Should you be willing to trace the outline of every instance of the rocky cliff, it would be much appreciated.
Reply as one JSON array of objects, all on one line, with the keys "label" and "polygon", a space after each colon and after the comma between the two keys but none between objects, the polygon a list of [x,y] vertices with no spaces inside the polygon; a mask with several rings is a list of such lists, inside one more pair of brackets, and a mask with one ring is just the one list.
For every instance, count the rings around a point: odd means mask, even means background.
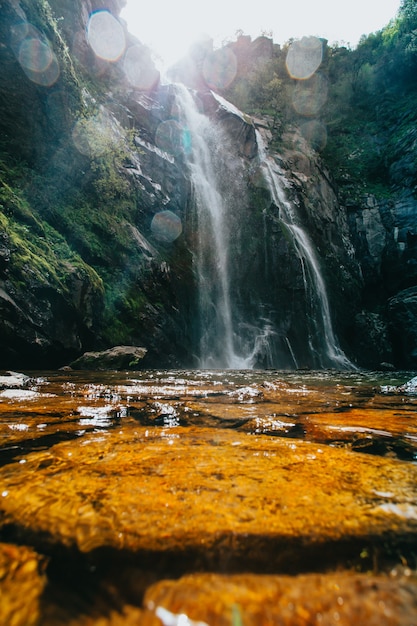
[{"label": "rocky cliff", "polygon": [[[178,367],[196,365],[196,286],[192,258],[195,241],[192,189],[179,140],[174,88],[161,84],[149,51],[129,34],[119,17],[121,2],[92,2],[1,0],[0,143],[0,367],[53,367],[65,364],[86,350],[103,349],[119,344],[142,345],[148,350],[144,366]],[[361,366],[376,367],[384,360],[401,367],[415,367],[415,225],[415,202],[411,194],[382,202],[368,196],[364,205],[341,205],[331,173],[295,129],[287,128],[281,152],[269,151],[286,181],[286,192],[315,246],[328,293],[335,329],[346,355]],[[199,88],[203,110],[225,128],[242,167],[249,199],[242,217],[247,225],[243,233],[239,285],[235,287],[235,299],[248,310],[250,322],[267,311],[278,335],[291,341],[298,356],[297,366],[314,366],[305,350],[307,305],[303,277],[304,268],[278,219],[279,211],[259,175],[257,130],[268,144],[271,138],[266,121],[235,114],[212,95],[209,87],[195,69],[193,86]],[[102,41],[91,38],[90,14],[102,8],[119,49],[105,49]],[[263,313],[254,302],[254,290],[262,295]],[[294,361],[284,359],[273,366],[293,367]],[[258,365],[268,364],[260,353]]]},{"label": "rocky cliff", "polygon": [[[361,354],[365,365],[371,366],[378,361],[387,361],[415,370],[417,353],[417,211],[415,166],[417,155],[415,137],[415,112],[409,100],[405,112],[389,124],[389,128],[377,128],[372,140],[385,147],[381,150],[380,170],[384,172],[385,190],[373,193],[364,193],[349,187],[345,191],[342,184],[341,203],[346,207],[351,238],[363,282],[361,293],[360,310],[356,313],[352,327],[352,344],[356,352]],[[398,107],[404,107],[404,101],[400,97]]]},{"label": "rocky cliff", "polygon": [[[0,49],[2,70],[0,79],[1,203],[0,366],[39,367],[62,365],[87,349],[123,343],[146,344],[161,364],[174,365],[187,354],[187,335],[177,301],[180,293],[185,307],[182,282],[191,282],[187,252],[152,236],[151,219],[161,208],[184,208],[189,187],[173,158],[151,140],[169,108],[169,96],[163,89],[152,94],[160,79],[151,61],[149,51],[131,37],[117,18],[120,3],[24,2],[1,2]],[[123,51],[130,51],[140,72],[146,73],[147,88],[138,90],[131,72],[121,58],[106,59],[106,51],[96,54],[86,38],[87,21],[94,10],[103,8],[113,11],[113,24],[123,41]],[[173,277],[170,263],[175,256],[179,258]]]}]

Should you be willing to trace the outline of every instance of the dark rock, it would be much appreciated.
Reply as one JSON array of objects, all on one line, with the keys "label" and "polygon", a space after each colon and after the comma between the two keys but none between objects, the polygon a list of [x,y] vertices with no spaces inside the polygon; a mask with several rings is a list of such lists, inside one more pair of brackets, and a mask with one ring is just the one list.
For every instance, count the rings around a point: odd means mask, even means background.
[{"label": "dark rock", "polygon": [[385,317],[379,313],[363,310],[355,316],[352,333],[352,343],[355,354],[360,355],[360,363],[363,367],[367,367],[373,369],[380,369],[382,362],[389,362],[393,360],[392,347],[388,327]]},{"label": "dark rock", "polygon": [[233,110],[228,110],[221,102],[217,113],[217,117],[222,120],[227,129],[229,135],[238,149],[237,154],[250,159],[254,159],[258,152],[257,144],[256,140],[255,127],[251,119],[247,116],[240,116],[233,112]]},{"label": "dark rock", "polygon": [[400,292],[390,299],[388,305],[388,314],[392,329],[397,360],[406,367],[413,369],[417,369],[417,287],[411,287]]},{"label": "dark rock", "polygon": [[87,352],[70,364],[72,368],[78,370],[131,370],[140,369],[139,364],[145,356],[147,352],[146,348],[133,346],[117,346],[101,352]]},{"label": "dark rock", "polygon": [[53,367],[61,364],[65,359],[72,358],[89,342],[94,334],[102,307],[101,303],[102,291],[99,283],[94,284],[87,272],[83,275],[68,264],[66,268],[68,273],[66,278],[67,288],[63,290],[63,284],[55,282],[49,277],[38,275],[28,267],[24,267],[22,272],[15,273],[15,282],[10,281],[0,284],[0,318],[2,322],[0,326],[0,367],[36,368]]}]

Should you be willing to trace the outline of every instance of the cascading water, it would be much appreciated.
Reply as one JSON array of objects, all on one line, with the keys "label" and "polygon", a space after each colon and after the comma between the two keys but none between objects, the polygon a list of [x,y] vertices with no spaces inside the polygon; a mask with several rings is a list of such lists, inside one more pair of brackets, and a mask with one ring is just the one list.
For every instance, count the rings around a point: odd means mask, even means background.
[{"label": "cascading water", "polygon": [[[198,364],[200,368],[247,369],[255,367],[297,367],[306,365],[316,368],[354,369],[340,348],[333,330],[328,299],[315,250],[298,217],[296,206],[287,200],[276,163],[266,154],[261,135],[257,130],[259,165],[273,202],[280,213],[264,215],[264,255],[259,255],[259,237],[262,227],[259,206],[250,204],[247,195],[248,162],[239,158],[234,145],[221,123],[200,112],[197,97],[184,86],[176,84],[175,91],[178,110],[185,137],[184,153],[192,184],[195,210],[192,228],[194,265],[198,286]],[[266,219],[277,224],[282,237],[291,243],[288,251],[295,250],[297,261],[294,271],[303,274],[299,292],[293,290],[294,304],[282,299],[288,289],[275,273],[280,270],[275,261],[269,269],[268,252],[275,259],[278,239],[269,242]],[[223,109],[235,116],[241,114],[233,106],[212,94]]]},{"label": "cascading water", "polygon": [[[333,330],[328,299],[325,285],[314,248],[307,234],[299,223],[295,206],[287,200],[281,181],[280,175],[276,170],[276,164],[267,154],[261,134],[257,131],[257,137],[258,151],[261,169],[274,203],[279,210],[278,218],[283,228],[291,237],[294,248],[301,263],[305,290],[310,302],[310,314],[308,318],[309,325],[308,334],[309,348],[315,365],[323,368],[354,369],[354,365],[349,360],[339,346],[338,342]],[[294,355],[291,348],[292,359],[296,362]]]},{"label": "cascading water", "polygon": [[190,169],[197,210],[197,219],[196,230],[198,241],[195,257],[196,270],[199,289],[200,368],[229,368],[238,369],[251,368],[253,364],[253,351],[243,337],[236,331],[238,324],[232,308],[230,277],[230,242],[232,235],[227,194],[222,186],[222,159],[224,165],[224,147],[227,141],[220,128],[214,124],[206,115],[201,114],[191,93],[183,86],[177,84],[177,99],[190,139],[190,147],[184,152]]}]

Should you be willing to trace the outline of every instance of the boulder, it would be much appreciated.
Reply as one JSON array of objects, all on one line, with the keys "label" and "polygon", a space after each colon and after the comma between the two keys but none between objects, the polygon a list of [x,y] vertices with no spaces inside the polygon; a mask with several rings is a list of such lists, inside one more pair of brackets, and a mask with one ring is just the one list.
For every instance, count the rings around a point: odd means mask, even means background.
[{"label": "boulder", "polygon": [[104,351],[94,352],[87,352],[70,364],[72,368],[78,370],[130,370],[139,369],[138,364],[143,359],[147,352],[146,348],[133,346],[117,346]]},{"label": "boulder", "polygon": [[26,456],[26,463],[7,465],[0,471],[3,496],[0,500],[2,525],[15,525],[27,540],[33,539],[35,548],[62,545],[88,553],[103,548],[115,554],[125,550],[136,554],[153,554],[155,568],[160,559],[173,559],[193,567],[204,564],[206,570],[249,571],[300,573],[330,561],[335,565],[346,560],[362,562],[363,546],[379,552],[380,565],[390,556],[385,537],[393,533],[404,542],[403,551],[415,544],[417,528],[417,468],[415,464],[287,438],[250,435],[230,429],[217,429],[193,426],[179,431],[174,427],[157,428],[125,420],[122,428],[109,429],[99,437],[95,431]]}]

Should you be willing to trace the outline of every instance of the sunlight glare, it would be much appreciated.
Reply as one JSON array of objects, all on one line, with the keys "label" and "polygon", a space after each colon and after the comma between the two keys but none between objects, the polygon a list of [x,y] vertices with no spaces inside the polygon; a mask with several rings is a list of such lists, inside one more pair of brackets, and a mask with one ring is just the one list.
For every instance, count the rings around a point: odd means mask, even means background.
[{"label": "sunlight glare", "polygon": [[89,118],[82,118],[75,123],[72,132],[72,139],[75,146],[80,153],[91,158],[95,158],[99,157],[108,151],[116,148],[118,139],[109,117],[102,109],[96,115]]},{"label": "sunlight glare", "polygon": [[87,39],[89,44],[97,56],[108,61],[116,61],[121,57],[124,52],[126,44],[123,28],[117,19],[107,10],[100,10],[91,14],[87,26]]},{"label": "sunlight glare", "polygon": [[175,119],[170,119],[160,123],[156,131],[155,138],[155,142],[158,148],[166,152],[175,156],[182,151],[182,140],[183,132],[179,123]]},{"label": "sunlight glare", "polygon": [[301,40],[295,41],[290,45],[286,59],[286,65],[288,73],[292,78],[299,79],[308,79],[314,74],[321,64],[323,56],[323,43],[319,38],[312,36],[308,37],[303,37]]},{"label": "sunlight glare", "polygon": [[11,27],[11,46],[13,51],[16,56],[21,67],[29,79],[37,84],[48,87],[53,85],[57,80],[60,74],[59,64],[51,45],[44,35],[35,27],[25,20],[22,20]]},{"label": "sunlight glare", "polygon": [[330,43],[339,42],[356,46],[361,36],[383,28],[395,16],[401,0],[351,0],[347,3],[340,3],[333,0],[300,0],[292,3],[282,0],[257,0],[256,4],[243,3],[238,0],[211,0],[205,4],[193,0],[178,0],[174,3],[168,3],[164,0],[153,0],[145,6],[136,0],[128,0],[121,13],[121,18],[126,21],[129,32],[136,36],[140,42],[150,47],[160,62],[158,69],[168,68],[185,56],[194,42],[201,38],[201,34],[205,32],[205,37],[213,40],[214,48],[222,47],[225,41],[235,41],[238,30],[254,39],[264,33],[269,33],[275,42],[282,45],[290,40],[313,35],[320,38],[326,38]]},{"label": "sunlight glare", "polygon": [[307,81],[300,81],[295,85],[292,96],[292,104],[295,111],[299,114],[306,117],[313,117],[317,115],[327,100],[328,90],[328,83],[326,77],[319,73],[317,73]]},{"label": "sunlight glare", "polygon": [[325,148],[327,141],[327,131],[326,126],[319,120],[313,119],[305,122],[300,125],[301,133],[306,140],[316,151],[320,152]]},{"label": "sunlight glare", "polygon": [[160,74],[154,69],[149,61],[149,54],[144,46],[134,45],[128,48],[123,60],[123,66],[126,76],[133,87],[144,90],[150,90],[157,82]]},{"label": "sunlight glare", "polygon": [[37,72],[43,72],[48,68],[52,61],[53,57],[52,51],[49,45],[43,42],[38,38],[31,38],[24,40],[20,48],[19,57],[19,61],[22,66],[29,70]]},{"label": "sunlight glare", "polygon": [[209,86],[214,89],[223,89],[229,86],[233,81],[236,75],[237,69],[237,60],[233,51],[229,48],[222,48],[212,52],[205,57],[203,67],[203,74],[206,81]]},{"label": "sunlight glare", "polygon": [[177,239],[182,232],[182,223],[180,218],[170,210],[165,210],[156,214],[152,219],[151,228],[153,234],[160,242],[171,243]]}]

